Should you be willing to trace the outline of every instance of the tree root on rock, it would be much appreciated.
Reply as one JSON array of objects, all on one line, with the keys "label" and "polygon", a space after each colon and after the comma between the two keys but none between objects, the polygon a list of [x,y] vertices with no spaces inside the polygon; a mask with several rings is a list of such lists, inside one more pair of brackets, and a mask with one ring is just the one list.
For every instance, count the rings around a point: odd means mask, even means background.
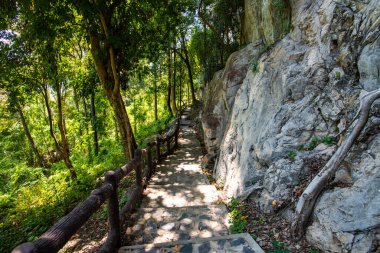
[{"label": "tree root on rock", "polygon": [[358,111],[358,114],[356,122],[352,131],[323,168],[314,178],[304,191],[300,197],[296,207],[295,219],[292,224],[291,232],[294,239],[298,240],[303,237],[307,223],[314,208],[316,200],[321,192],[330,181],[356,140],[365,126],[368,120],[372,105],[374,101],[380,98],[380,89],[370,92],[361,98],[360,107]]}]

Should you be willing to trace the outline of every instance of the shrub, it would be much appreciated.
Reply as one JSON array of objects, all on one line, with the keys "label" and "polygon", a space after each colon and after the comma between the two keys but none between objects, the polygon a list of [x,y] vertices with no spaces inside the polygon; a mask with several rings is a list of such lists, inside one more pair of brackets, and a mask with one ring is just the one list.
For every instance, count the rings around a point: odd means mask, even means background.
[{"label": "shrub", "polygon": [[243,202],[237,199],[233,198],[232,198],[230,202],[226,205],[229,211],[230,221],[229,219],[230,229],[230,233],[234,234],[239,233],[245,232],[247,227],[248,223],[247,219],[248,217],[244,215],[245,206]]}]

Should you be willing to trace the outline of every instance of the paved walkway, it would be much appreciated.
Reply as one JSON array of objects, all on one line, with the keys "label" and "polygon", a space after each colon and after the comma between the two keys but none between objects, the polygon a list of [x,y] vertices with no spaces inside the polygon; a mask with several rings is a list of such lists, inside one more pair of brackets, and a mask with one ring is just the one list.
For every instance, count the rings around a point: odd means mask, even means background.
[{"label": "paved walkway", "polygon": [[193,130],[191,121],[187,119],[188,111],[181,118],[181,126],[179,142],[179,148],[158,166],[157,170],[144,193],[144,198],[140,209],[131,218],[132,224],[126,232],[131,246],[122,247],[118,252],[250,252],[263,252],[260,248],[248,234],[229,235],[226,207],[222,202],[215,186],[211,185],[206,176],[202,174],[200,165],[202,155],[200,145]]}]

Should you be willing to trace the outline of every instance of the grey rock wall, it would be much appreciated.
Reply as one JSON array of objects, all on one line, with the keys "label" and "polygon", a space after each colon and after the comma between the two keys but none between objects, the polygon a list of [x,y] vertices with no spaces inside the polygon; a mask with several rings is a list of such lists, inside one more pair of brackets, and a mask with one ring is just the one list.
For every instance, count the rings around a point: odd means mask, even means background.
[{"label": "grey rock wall", "polygon": [[244,48],[239,51],[234,53],[228,58],[225,68],[215,73],[213,78],[209,85],[205,89],[203,105],[201,117],[202,121],[202,126],[204,134],[205,145],[208,153],[206,161],[214,158],[219,152],[219,150],[227,124],[232,107],[235,101],[235,96],[247,73],[253,61],[258,59],[258,56],[263,46],[263,42],[259,41],[258,42],[249,44]]},{"label": "grey rock wall", "polygon": [[[208,88],[213,101],[205,112],[213,112],[218,120],[217,137],[213,149],[218,156],[214,171],[214,177],[222,184],[227,195],[237,197],[248,198],[258,203],[263,210],[270,212],[276,211],[277,203],[290,203],[294,198],[294,190],[303,178],[322,166],[331,156],[345,136],[340,136],[333,145],[313,143],[316,137],[323,138],[334,136],[347,127],[354,117],[359,106],[359,98],[367,92],[380,88],[380,37],[380,4],[379,0],[355,1],[351,0],[325,1],[292,0],[291,4],[292,8],[292,30],[287,36],[276,43],[257,60],[255,52],[244,61],[250,63],[247,72],[234,97],[232,92],[228,101],[226,89],[220,87],[234,87],[235,82],[224,79],[221,73],[227,73],[231,68],[231,64],[215,76],[215,82]],[[329,189],[324,192],[316,205],[312,223],[307,232],[307,239],[326,252],[369,252],[379,245],[380,210],[379,195],[380,183],[379,146],[380,106],[376,105],[364,132],[342,165]],[[227,109],[221,109],[223,99]],[[209,124],[204,122],[204,129],[208,129]],[[215,132],[206,138],[214,138]],[[206,116],[205,122],[213,117]]]}]

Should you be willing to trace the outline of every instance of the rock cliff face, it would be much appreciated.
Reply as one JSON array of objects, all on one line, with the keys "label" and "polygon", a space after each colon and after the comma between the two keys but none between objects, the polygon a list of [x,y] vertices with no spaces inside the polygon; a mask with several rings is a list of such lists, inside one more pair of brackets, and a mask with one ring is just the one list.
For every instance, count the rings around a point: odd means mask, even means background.
[{"label": "rock cliff face", "polygon": [[[246,12],[244,33],[246,40],[255,42],[231,56],[224,70],[216,73],[213,80],[207,88],[204,109],[202,115],[206,146],[209,152],[217,155],[217,162],[214,169],[214,177],[223,185],[228,196],[249,198],[267,212],[276,211],[280,204],[290,203],[294,199],[302,181],[322,166],[331,156],[344,137],[340,132],[349,126],[359,107],[359,98],[368,92],[380,88],[380,2],[376,0],[359,1],[349,0],[323,0],[261,1],[245,0]],[[364,132],[341,166],[329,188],[321,196],[315,207],[312,222],[307,231],[307,239],[325,251],[338,252],[367,252],[379,246],[380,230],[380,106],[377,102]],[[287,14],[280,16],[278,7],[291,15],[291,32],[281,39],[281,34],[286,31],[286,26],[280,27],[276,22],[284,23],[287,19]],[[338,135],[336,142],[330,137]],[[276,43],[269,47],[277,39]]]},{"label": "rock cliff face", "polygon": [[243,23],[243,43],[255,42],[262,39],[267,44],[272,44],[290,31],[291,25],[291,4],[289,0],[244,0],[244,9],[245,13]]}]

